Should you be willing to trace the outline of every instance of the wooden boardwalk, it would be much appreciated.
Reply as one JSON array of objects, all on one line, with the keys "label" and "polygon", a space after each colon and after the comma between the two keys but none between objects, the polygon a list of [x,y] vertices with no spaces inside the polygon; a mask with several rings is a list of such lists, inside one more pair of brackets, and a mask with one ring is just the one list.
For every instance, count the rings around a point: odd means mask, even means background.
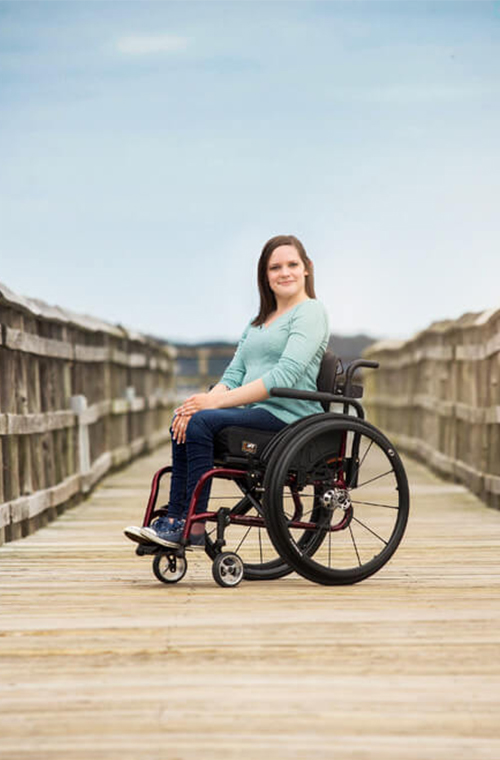
[{"label": "wooden boardwalk", "polygon": [[444,482],[415,463],[407,462],[413,497],[411,520],[405,540],[392,562],[374,577],[354,587],[322,588],[294,576],[273,582],[243,583],[234,590],[215,586],[206,556],[191,558],[187,578],[170,588],[153,579],[150,558],[139,559],[121,532],[123,526],[140,520],[152,474],[169,456],[165,449],[106,479],[90,499],[35,535],[0,547],[0,757],[10,760],[138,760],[211,760],[217,758],[272,758],[360,760],[499,760],[500,752],[500,513],[487,508],[462,487]]}]

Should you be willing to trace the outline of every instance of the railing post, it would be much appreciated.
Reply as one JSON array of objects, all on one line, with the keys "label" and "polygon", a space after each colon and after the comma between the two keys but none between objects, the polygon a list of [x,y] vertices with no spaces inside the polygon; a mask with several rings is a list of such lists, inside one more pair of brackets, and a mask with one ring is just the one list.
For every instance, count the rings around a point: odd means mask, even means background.
[{"label": "railing post", "polygon": [[197,353],[198,355],[198,373],[200,377],[200,383],[203,390],[207,389],[206,387],[208,383],[209,369],[209,363],[210,353],[209,349],[204,348],[200,348]]},{"label": "railing post", "polygon": [[[85,413],[88,407],[87,398],[83,395],[71,396],[70,402],[71,408],[77,418],[77,436],[78,458],[78,472],[83,476],[90,472],[90,449],[89,428],[88,424],[85,420]],[[82,480],[82,489],[85,493],[89,490],[89,486],[85,482],[85,477]]]}]

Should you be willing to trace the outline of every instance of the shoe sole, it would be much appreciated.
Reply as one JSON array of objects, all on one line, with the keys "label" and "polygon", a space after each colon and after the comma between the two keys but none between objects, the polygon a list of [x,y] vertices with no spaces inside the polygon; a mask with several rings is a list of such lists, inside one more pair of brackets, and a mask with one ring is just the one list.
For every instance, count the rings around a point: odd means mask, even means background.
[{"label": "shoe sole", "polygon": [[151,544],[152,542],[151,538],[143,535],[141,531],[135,533],[130,530],[127,527],[123,532],[128,539],[140,544],[143,545]]},{"label": "shoe sole", "polygon": [[142,528],[141,531],[142,536],[149,541],[169,548],[180,548],[180,543],[166,540],[157,535],[152,529],[146,528]]}]

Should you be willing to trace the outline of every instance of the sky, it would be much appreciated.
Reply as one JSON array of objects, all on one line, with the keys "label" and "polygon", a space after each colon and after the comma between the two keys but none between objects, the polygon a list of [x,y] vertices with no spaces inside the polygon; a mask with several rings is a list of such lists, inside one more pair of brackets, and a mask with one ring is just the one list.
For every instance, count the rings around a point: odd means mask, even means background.
[{"label": "sky", "polygon": [[375,337],[406,338],[435,321],[500,306],[500,2],[440,0],[327,0],[140,1],[0,1],[0,281],[16,292],[175,341],[236,339],[257,309],[256,265],[264,242],[275,234],[296,234],[314,261],[317,295],[328,309],[332,332],[351,335],[363,332]]}]

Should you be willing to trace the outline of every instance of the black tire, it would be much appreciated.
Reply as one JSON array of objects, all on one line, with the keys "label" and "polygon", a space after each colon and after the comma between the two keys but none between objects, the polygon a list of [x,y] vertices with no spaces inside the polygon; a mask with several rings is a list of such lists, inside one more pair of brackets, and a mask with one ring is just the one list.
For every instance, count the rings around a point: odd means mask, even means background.
[{"label": "black tire", "polygon": [[152,565],[154,574],[159,581],[166,584],[173,584],[179,582],[185,576],[187,569],[187,562],[185,558],[177,556],[172,552],[159,551],[154,557]]},{"label": "black tire", "polygon": [[238,585],[244,577],[244,564],[240,557],[235,552],[221,552],[216,556],[212,566],[212,574],[215,581],[222,587],[234,587]]},{"label": "black tire", "polygon": [[[286,576],[292,573],[293,569],[278,553],[269,538],[267,527],[243,527],[230,525],[226,529],[225,533],[226,545],[223,551],[231,551],[238,554],[242,558],[244,565],[244,580],[275,580]],[[246,496],[230,510],[230,515],[262,516],[263,508],[253,493],[252,498]],[[303,551],[315,552],[326,534],[306,532],[298,541]],[[213,561],[218,553],[215,547],[216,528],[212,522],[206,534],[206,552]],[[248,560],[255,557],[260,561],[256,562]],[[266,559],[272,554],[275,559]]]},{"label": "black tire", "polygon": [[[264,508],[270,537],[279,555],[298,573],[311,581],[327,585],[340,585],[356,583],[378,571],[394,554],[404,534],[409,513],[409,493],[407,479],[401,459],[388,439],[372,425],[356,418],[343,415],[325,414],[296,427],[293,436],[287,436],[273,454],[268,464],[264,481]],[[297,520],[291,513],[288,490],[306,504],[303,519]],[[319,538],[306,543],[308,534]]]},{"label": "black tire", "polygon": [[[242,552],[245,580],[273,580],[281,578],[293,572],[293,569],[280,558],[269,539],[266,527],[243,527],[230,525],[226,527],[225,534],[226,545],[224,551],[228,548],[236,553]],[[262,507],[260,513],[248,495],[243,497],[230,511],[230,515],[262,516]],[[208,523],[205,541],[206,554],[214,561],[219,553],[215,548],[216,528],[214,523]],[[254,555],[259,561],[249,561],[246,557],[253,559]],[[276,559],[268,559],[271,554]]]}]

